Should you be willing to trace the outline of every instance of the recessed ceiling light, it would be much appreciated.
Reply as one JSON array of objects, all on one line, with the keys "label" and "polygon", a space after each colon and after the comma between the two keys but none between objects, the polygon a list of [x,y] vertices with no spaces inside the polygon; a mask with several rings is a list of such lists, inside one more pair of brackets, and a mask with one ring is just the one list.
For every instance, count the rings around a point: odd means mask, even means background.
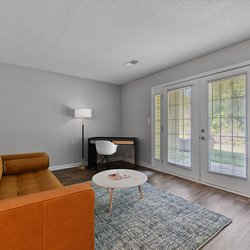
[{"label": "recessed ceiling light", "polygon": [[123,64],[123,66],[128,67],[134,66],[136,64],[140,62],[138,61],[133,59]]}]

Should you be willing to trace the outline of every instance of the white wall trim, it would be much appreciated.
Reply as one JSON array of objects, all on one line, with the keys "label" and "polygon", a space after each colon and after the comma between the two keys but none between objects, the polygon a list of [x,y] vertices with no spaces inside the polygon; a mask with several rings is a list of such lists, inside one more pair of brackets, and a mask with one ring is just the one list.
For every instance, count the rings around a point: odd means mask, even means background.
[{"label": "white wall trim", "polygon": [[[83,165],[87,165],[89,163],[86,161],[84,162],[80,162],[67,164],[54,166],[50,166],[49,169],[52,171],[64,169],[73,168],[77,167],[83,164]],[[111,161],[125,161],[130,163],[134,163],[134,159],[128,158],[121,156],[116,157],[110,158]],[[143,162],[138,162],[139,165],[145,167],[150,168],[150,164]]]},{"label": "white wall trim", "polygon": [[61,165],[54,166],[50,166],[49,169],[52,171],[64,169],[73,168],[77,167],[83,164],[84,164],[84,165],[88,163],[86,162],[76,162],[78,163],[73,163]]},{"label": "white wall trim", "polygon": [[201,73],[177,80],[162,84],[155,86],[154,85],[151,89],[151,91],[158,88],[181,83],[197,79],[212,75],[239,68],[243,68],[249,66],[250,66],[250,60],[248,60],[243,62],[231,65],[224,67],[223,67],[213,70],[208,71]]},{"label": "white wall trim", "polygon": [[[89,163],[86,161],[82,162],[79,162],[67,164],[54,166],[50,166],[49,169],[52,171],[64,169],[73,168],[78,167],[82,165],[86,165]],[[123,160],[123,157],[115,157],[113,158],[109,158],[113,161],[116,161]]]}]

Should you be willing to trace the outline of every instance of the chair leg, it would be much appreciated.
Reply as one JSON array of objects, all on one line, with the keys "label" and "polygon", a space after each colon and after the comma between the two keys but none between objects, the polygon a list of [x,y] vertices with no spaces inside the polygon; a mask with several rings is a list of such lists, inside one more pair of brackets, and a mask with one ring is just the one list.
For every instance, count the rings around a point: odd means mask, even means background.
[{"label": "chair leg", "polygon": [[107,155],[107,160],[109,168],[112,169],[112,164],[113,164],[109,157]]},{"label": "chair leg", "polygon": [[105,157],[107,165],[107,169],[109,169],[109,164],[108,157],[106,155]]},{"label": "chair leg", "polygon": [[96,172],[98,172],[98,166],[101,165],[106,159],[107,169],[110,169],[110,166],[112,162],[109,158],[108,156],[104,156],[104,157],[96,166]]},{"label": "chair leg", "polygon": [[104,162],[105,158],[104,158],[97,164],[100,165]]},{"label": "chair leg", "polygon": [[96,172],[98,172],[98,166],[102,164],[104,162],[105,158],[105,156],[96,166]]}]

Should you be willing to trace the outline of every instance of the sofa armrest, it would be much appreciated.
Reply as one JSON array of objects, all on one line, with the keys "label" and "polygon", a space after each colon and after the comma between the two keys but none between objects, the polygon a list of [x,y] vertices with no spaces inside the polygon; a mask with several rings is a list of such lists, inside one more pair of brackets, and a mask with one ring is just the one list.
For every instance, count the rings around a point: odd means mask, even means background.
[{"label": "sofa armrest", "polygon": [[0,219],[1,247],[4,249],[51,249],[55,250],[59,249],[63,250],[70,249],[94,249],[94,192],[90,184],[87,183],[83,184],[78,184],[51,190],[9,199],[0,202]]}]

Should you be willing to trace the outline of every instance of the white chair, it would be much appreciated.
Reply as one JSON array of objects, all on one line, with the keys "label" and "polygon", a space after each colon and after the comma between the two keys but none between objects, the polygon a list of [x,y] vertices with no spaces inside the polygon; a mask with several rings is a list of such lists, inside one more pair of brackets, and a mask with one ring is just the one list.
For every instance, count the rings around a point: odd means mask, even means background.
[{"label": "white chair", "polygon": [[117,145],[109,141],[106,141],[100,140],[95,142],[96,148],[97,153],[104,156],[104,158],[97,164],[96,169],[99,164],[100,166],[102,162],[106,160],[107,164],[107,169],[109,169],[109,163],[111,162],[109,158],[107,157],[109,156],[115,153],[116,153],[117,149]]}]

